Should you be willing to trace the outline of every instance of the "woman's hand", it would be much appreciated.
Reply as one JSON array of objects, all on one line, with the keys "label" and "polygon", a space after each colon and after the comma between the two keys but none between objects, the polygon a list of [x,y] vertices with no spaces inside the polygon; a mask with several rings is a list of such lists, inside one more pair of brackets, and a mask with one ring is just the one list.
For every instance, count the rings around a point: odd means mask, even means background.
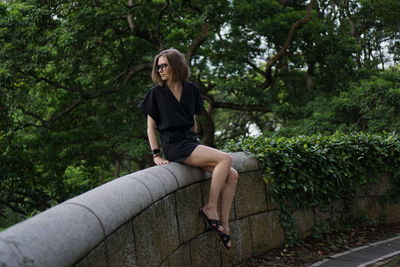
[{"label": "woman's hand", "polygon": [[171,163],[167,160],[166,160],[159,156],[155,156],[157,157],[154,157],[154,162],[157,166],[158,165],[166,164]]}]

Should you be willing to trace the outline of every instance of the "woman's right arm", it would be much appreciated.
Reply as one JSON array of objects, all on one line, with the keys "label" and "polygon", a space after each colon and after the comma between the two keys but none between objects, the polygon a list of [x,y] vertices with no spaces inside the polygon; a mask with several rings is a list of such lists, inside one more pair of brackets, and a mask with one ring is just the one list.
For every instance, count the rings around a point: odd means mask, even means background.
[{"label": "woman's right arm", "polygon": [[[149,115],[147,115],[147,131],[149,142],[152,151],[153,150],[159,148],[158,141],[157,143],[156,127],[156,123],[153,118]],[[157,156],[155,157],[154,158],[154,163],[158,165],[162,164],[166,164],[170,162],[169,161],[162,158],[160,157],[162,156]]]}]

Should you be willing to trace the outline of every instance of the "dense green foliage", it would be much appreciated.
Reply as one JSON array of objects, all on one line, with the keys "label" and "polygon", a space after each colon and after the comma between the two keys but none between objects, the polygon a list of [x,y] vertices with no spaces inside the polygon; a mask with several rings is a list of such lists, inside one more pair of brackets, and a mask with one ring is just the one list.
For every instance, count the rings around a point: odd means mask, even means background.
[{"label": "dense green foliage", "polygon": [[256,128],[266,136],[293,136],[320,132],[331,133],[338,128],[345,132],[359,130],[379,133],[398,131],[398,71],[395,66],[400,57],[399,22],[400,4],[399,0],[348,0],[344,1],[324,0],[313,1],[299,0],[183,0],[118,0],[114,1],[96,0],[75,1],[57,0],[0,0],[0,216],[7,219],[28,216],[121,175],[152,165],[145,127],[145,119],[136,106],[152,83],[149,75],[154,55],[166,48],[175,47],[184,52],[192,70],[192,80],[199,84],[202,96],[206,99],[206,110],[199,119],[199,130],[204,144],[220,147],[230,139],[253,134],[250,129]]},{"label": "dense green foliage", "polygon": [[306,104],[302,109],[291,109],[282,105],[277,113],[287,118],[287,124],[279,131],[278,135],[289,136],[294,136],[300,134],[327,133],[332,133],[338,130],[346,133],[360,131],[374,133],[400,132],[400,70],[393,69],[386,71],[376,72],[372,75],[359,81],[351,83],[347,89],[341,91],[339,94],[329,98],[324,95],[317,96]]},{"label": "dense green foliage", "polygon": [[[396,135],[381,136],[361,133],[348,135],[339,133],[330,136],[316,135],[287,138],[267,138],[263,137],[255,138],[248,138],[227,144],[226,149],[230,151],[248,151],[257,157],[264,171],[264,179],[268,185],[269,190],[268,195],[274,202],[280,205],[283,224],[287,235],[287,242],[292,245],[296,242],[298,238],[293,217],[293,211],[321,207],[339,199],[350,201],[361,186],[371,184],[377,181],[378,176],[386,173],[390,176],[394,186],[383,200],[400,202],[400,172],[398,167],[400,163],[400,138]],[[346,216],[345,212],[340,214]]]}]

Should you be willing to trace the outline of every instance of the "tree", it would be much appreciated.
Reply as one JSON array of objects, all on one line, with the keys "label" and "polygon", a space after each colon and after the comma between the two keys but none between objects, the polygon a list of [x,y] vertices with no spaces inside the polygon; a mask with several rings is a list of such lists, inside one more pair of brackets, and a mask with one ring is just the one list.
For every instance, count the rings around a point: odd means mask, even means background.
[{"label": "tree", "polygon": [[400,128],[398,118],[400,114],[400,74],[396,67],[385,71],[375,72],[372,76],[353,83],[345,90],[338,95],[331,98],[318,97],[308,103],[302,111],[304,115],[297,119],[293,119],[289,121],[288,125],[280,130],[279,134],[284,136],[307,135],[316,133],[331,134],[337,131],[348,133],[357,132],[361,131],[379,134],[380,133],[399,132]]},{"label": "tree", "polygon": [[152,83],[149,76],[154,55],[163,49],[174,47],[184,52],[192,68],[192,79],[200,85],[201,92],[206,101],[206,109],[200,119],[200,132],[203,143],[214,146],[241,135],[249,135],[248,125],[256,125],[265,133],[273,133],[280,127],[294,125],[308,116],[311,105],[323,98],[327,103],[360,79],[367,79],[371,72],[388,63],[383,49],[386,45],[391,58],[397,59],[399,50],[398,25],[395,13],[399,6],[397,0],[384,0],[386,5],[377,5],[375,1],[365,0],[338,1],[330,0],[233,0],[204,1],[196,0],[121,0],[112,2],[101,0],[74,1],[56,0],[9,0],[0,2],[0,112],[1,202],[3,207],[25,214],[32,210],[41,210],[113,178],[152,164],[145,128],[145,118],[136,107]]}]

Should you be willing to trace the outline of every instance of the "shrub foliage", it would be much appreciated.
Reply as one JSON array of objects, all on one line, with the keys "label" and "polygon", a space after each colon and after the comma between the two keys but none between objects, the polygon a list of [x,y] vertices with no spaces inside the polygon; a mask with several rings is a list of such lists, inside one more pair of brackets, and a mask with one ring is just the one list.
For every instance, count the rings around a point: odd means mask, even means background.
[{"label": "shrub foliage", "polygon": [[400,156],[400,141],[398,135],[388,135],[382,136],[363,133],[351,134],[336,133],[330,136],[317,135],[288,138],[280,138],[252,137],[243,139],[238,142],[231,141],[226,145],[226,150],[233,151],[248,151],[257,157],[264,171],[263,175],[265,182],[269,184],[268,191],[270,199],[280,205],[282,223],[286,233],[288,245],[294,245],[299,241],[293,217],[293,212],[302,209],[309,209],[328,204],[337,199],[351,200],[360,186],[376,182],[378,176],[384,173],[388,173],[394,185],[382,201],[399,201],[400,191],[400,174],[399,170]]}]

